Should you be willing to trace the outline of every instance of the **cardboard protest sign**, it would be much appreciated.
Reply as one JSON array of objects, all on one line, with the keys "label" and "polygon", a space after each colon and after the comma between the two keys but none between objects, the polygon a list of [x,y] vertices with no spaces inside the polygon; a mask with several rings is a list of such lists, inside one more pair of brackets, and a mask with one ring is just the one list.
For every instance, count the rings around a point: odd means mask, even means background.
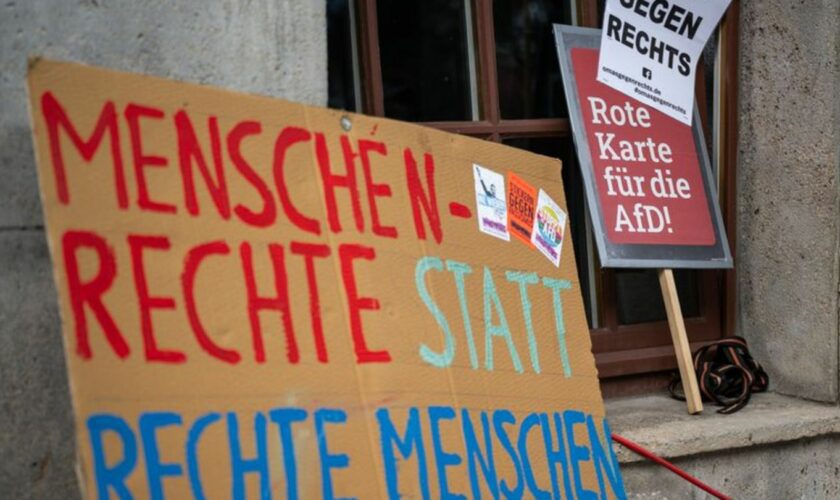
[{"label": "cardboard protest sign", "polygon": [[159,79],[63,63],[36,61],[30,66],[29,93],[42,199],[59,300],[76,426],[81,478],[86,497],[195,498],[369,498],[482,496],[625,497],[617,461],[612,451],[569,237],[563,239],[559,268],[534,249],[484,233],[476,226],[475,165],[505,176],[509,171],[565,207],[559,162],[498,145],[417,126]]},{"label": "cardboard protest sign", "polygon": [[693,109],[695,73],[699,58],[709,38],[732,0],[607,0],[605,10],[597,74],[597,80],[687,125],[691,125]]},{"label": "cardboard protest sign", "polygon": [[718,268],[731,267],[731,257],[723,228],[704,140],[698,119],[692,128],[651,107],[630,98],[597,80],[599,31],[556,25],[555,32],[574,137],[585,185],[601,262],[605,267]]}]

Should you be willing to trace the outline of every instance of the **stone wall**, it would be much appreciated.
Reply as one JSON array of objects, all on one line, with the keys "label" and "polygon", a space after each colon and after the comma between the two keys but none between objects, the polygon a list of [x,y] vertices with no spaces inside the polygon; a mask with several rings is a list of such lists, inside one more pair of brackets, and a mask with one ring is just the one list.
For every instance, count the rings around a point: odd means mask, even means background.
[{"label": "stone wall", "polygon": [[[673,463],[715,489],[734,498],[757,499],[840,499],[840,456],[836,452],[840,443],[840,437],[833,436],[762,446],[758,446],[720,453],[712,453],[676,459]],[[628,498],[637,500],[648,499],[708,499],[713,497],[664,468],[647,462],[637,462],[621,465]]]},{"label": "stone wall", "polygon": [[0,451],[0,496],[7,498],[72,498],[79,495],[74,472],[73,424],[54,288],[42,221],[30,133],[25,84],[27,58],[35,56],[74,61],[268,95],[313,104],[325,105],[327,84],[325,2],[318,0],[233,1],[99,0],[11,0],[0,4],[0,221]]},{"label": "stone wall", "polygon": [[769,371],[772,391],[825,402],[838,402],[838,237],[840,230],[838,206],[838,167],[840,144],[840,3],[835,0],[742,0],[741,5],[740,103],[738,183],[737,262],[740,330],[750,343],[755,356]]}]

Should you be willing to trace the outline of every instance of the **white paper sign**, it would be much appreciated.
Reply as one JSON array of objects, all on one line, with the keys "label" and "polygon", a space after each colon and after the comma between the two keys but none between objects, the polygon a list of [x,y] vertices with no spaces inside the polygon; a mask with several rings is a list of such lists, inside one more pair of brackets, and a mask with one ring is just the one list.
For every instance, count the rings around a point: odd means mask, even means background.
[{"label": "white paper sign", "polygon": [[598,77],[599,81],[664,113],[688,125],[692,122],[695,72],[699,58],[707,41],[731,0],[607,0],[602,31]]},{"label": "white paper sign", "polygon": [[550,196],[541,189],[538,196],[532,233],[531,240],[535,247],[552,262],[555,266],[559,266],[566,221],[566,214]]},{"label": "white paper sign", "polygon": [[510,240],[507,224],[507,205],[504,176],[489,169],[474,164],[474,177],[478,222],[480,231],[506,241]]}]

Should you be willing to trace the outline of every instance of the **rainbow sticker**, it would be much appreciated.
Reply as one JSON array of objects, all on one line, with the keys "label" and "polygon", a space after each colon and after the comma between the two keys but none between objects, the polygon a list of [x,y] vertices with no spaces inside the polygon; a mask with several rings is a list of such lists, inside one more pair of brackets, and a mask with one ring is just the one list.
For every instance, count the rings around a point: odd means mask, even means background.
[{"label": "rainbow sticker", "polygon": [[548,194],[540,189],[538,198],[534,223],[531,236],[531,240],[535,247],[552,262],[555,266],[559,266],[567,215],[551,198]]}]

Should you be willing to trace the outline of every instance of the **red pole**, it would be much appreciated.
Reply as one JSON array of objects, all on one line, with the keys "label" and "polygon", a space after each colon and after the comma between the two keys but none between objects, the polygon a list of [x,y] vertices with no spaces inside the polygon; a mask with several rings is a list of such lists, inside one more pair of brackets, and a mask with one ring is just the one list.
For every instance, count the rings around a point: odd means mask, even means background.
[{"label": "red pole", "polygon": [[668,469],[694,485],[721,500],[732,500],[730,497],[716,490],[669,462],[644,448],[640,445],[621,436],[613,433],[611,438],[616,442],[627,448],[631,451],[643,457]]}]

